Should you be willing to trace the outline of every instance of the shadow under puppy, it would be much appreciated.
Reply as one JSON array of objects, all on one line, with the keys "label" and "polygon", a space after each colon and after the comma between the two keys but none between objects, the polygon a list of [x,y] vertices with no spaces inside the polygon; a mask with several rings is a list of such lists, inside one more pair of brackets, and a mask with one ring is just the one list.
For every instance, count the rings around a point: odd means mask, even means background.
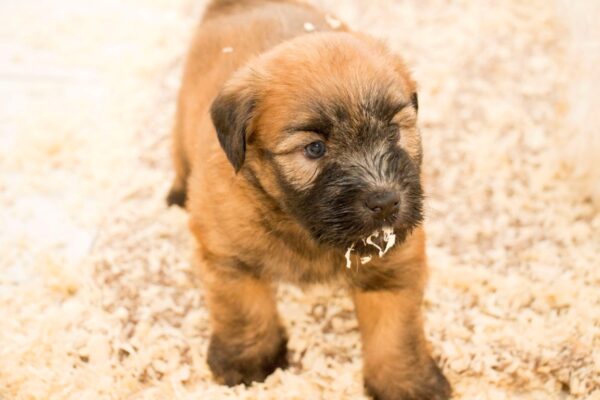
[{"label": "shadow under puppy", "polygon": [[294,1],[247,0],[243,1],[216,0],[209,5],[188,55],[173,134],[176,177],[167,202],[184,206],[190,211],[190,227],[198,242],[198,256],[212,327],[207,363],[218,381],[227,385],[262,381],[278,367],[287,367],[286,335],[277,313],[273,284],[280,280],[302,285],[328,282],[346,285],[354,301],[363,344],[365,388],[376,399],[448,399],[451,387],[430,356],[423,329],[421,308],[427,270],[422,223],[421,142],[416,122],[418,105],[415,85],[401,59],[376,40],[365,35],[349,32],[342,24],[310,6]]}]

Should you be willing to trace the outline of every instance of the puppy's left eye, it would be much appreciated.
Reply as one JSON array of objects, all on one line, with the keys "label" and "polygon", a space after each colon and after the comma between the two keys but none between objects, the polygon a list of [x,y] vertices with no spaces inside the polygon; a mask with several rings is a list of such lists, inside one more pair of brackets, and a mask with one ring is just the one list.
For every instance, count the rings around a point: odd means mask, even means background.
[{"label": "puppy's left eye", "polygon": [[316,141],[309,144],[304,148],[304,152],[307,157],[312,159],[316,159],[320,158],[325,154],[326,148],[325,143],[321,141]]}]

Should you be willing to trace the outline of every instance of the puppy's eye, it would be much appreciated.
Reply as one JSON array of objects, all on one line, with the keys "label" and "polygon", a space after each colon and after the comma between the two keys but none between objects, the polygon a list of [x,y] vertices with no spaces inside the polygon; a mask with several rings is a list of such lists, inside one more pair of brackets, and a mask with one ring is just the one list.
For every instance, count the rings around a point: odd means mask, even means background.
[{"label": "puppy's eye", "polygon": [[309,144],[304,148],[304,152],[307,157],[312,159],[316,159],[320,158],[325,154],[326,148],[325,143],[321,141],[316,141]]}]

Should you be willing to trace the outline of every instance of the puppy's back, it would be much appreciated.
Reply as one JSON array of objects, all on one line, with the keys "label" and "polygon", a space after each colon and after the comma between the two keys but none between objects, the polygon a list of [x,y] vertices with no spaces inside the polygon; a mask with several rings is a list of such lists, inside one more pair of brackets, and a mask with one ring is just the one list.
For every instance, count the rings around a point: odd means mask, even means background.
[{"label": "puppy's back", "polygon": [[210,120],[208,110],[212,101],[228,78],[252,58],[287,40],[314,30],[322,31],[331,30],[322,14],[310,6],[293,0],[214,0],[208,6],[192,42],[188,54],[178,102],[178,106],[173,135],[173,148],[176,178],[168,198],[170,204],[184,205],[187,178],[198,158],[221,152]]},{"label": "puppy's back", "polygon": [[232,15],[238,12],[244,11],[249,9],[256,8],[274,3],[287,4],[299,4],[299,2],[292,0],[213,0],[208,5],[205,11],[203,19],[205,21],[212,18],[227,15]]}]

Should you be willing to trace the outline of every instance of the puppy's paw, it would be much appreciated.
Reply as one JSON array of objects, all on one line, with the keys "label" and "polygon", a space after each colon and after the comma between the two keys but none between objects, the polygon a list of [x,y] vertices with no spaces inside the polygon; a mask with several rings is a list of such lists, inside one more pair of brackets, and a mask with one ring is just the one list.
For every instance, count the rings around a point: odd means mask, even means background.
[{"label": "puppy's paw", "polygon": [[[207,361],[210,368],[217,381],[228,386],[234,386],[242,383],[249,386],[252,382],[262,382],[273,372],[278,368],[286,369],[288,365],[287,354],[287,340],[283,333],[275,343],[254,343],[245,348],[240,347],[240,345],[229,345],[217,336],[212,337],[209,345]],[[252,356],[245,356],[245,354],[255,354]]]},{"label": "puppy's paw", "polygon": [[390,379],[380,379],[376,382],[365,379],[365,388],[368,394],[375,400],[447,400],[451,398],[451,386],[433,359],[424,371],[414,375],[413,379],[400,382]]}]

